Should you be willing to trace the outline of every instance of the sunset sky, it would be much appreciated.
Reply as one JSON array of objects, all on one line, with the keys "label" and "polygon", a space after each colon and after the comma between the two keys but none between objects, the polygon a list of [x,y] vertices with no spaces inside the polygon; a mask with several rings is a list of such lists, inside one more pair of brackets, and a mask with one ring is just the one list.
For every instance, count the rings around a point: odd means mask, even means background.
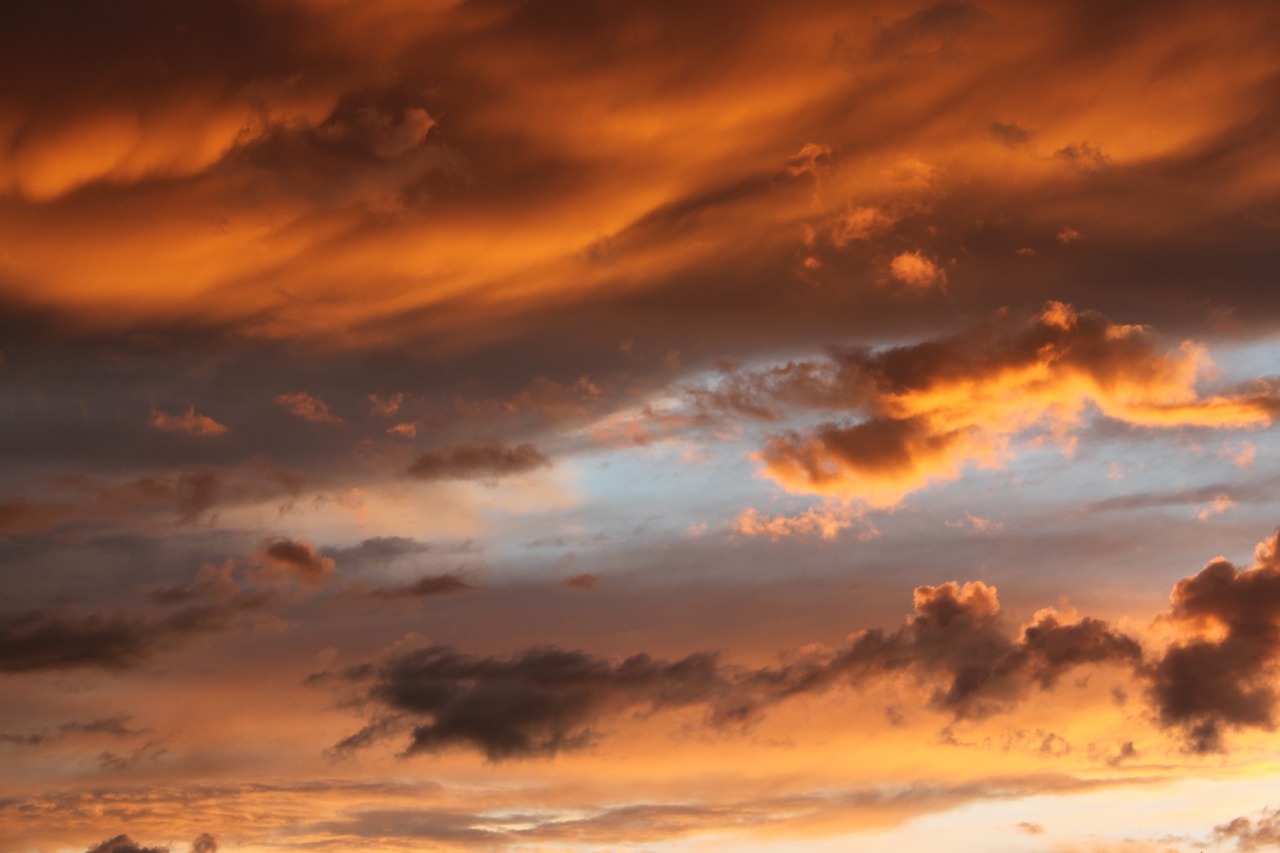
[{"label": "sunset sky", "polygon": [[4,0],[0,19],[0,853],[343,853],[599,851],[1178,853],[1280,850],[1280,35],[1275,0],[1200,2],[520,0]]}]

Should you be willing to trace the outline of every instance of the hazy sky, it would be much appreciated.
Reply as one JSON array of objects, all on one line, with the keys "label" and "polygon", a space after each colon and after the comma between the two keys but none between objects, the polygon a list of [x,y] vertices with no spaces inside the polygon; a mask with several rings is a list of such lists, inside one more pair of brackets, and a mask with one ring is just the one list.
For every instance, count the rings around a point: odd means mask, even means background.
[{"label": "hazy sky", "polygon": [[434,0],[6,0],[0,22],[0,853],[349,853],[353,851],[958,851],[964,853],[1173,853],[1280,850],[1280,437],[1280,6],[1270,0],[1206,2]]}]

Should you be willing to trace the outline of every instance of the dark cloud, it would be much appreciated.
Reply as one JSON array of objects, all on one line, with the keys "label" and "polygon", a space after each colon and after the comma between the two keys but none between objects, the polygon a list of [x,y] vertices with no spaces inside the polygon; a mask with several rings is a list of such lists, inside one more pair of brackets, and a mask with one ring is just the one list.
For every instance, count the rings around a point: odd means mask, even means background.
[{"label": "dark cloud", "polygon": [[480,445],[457,443],[423,453],[408,469],[408,475],[425,480],[494,479],[528,472],[551,464],[550,460],[532,444],[524,443],[509,447],[494,443]]},{"label": "dark cloud", "polygon": [[33,504],[23,500],[0,504],[0,534],[28,534],[44,532],[65,519],[76,515],[76,508],[67,505]]},{"label": "dark cloud", "polygon": [[[1160,724],[1184,737],[1189,748],[1198,752],[1222,749],[1224,728],[1273,728],[1277,697],[1271,681],[1280,661],[1280,564],[1276,556],[1278,535],[1259,546],[1257,566],[1243,572],[1221,559],[1175,585],[1167,617],[1193,636],[1152,651],[1104,621],[1090,617],[1068,620],[1051,610],[1042,610],[1015,635],[1005,626],[994,588],[980,582],[917,587],[914,597],[915,613],[896,631],[877,629],[856,632],[845,647],[831,652],[807,652],[777,666],[751,670],[731,666],[706,652],[671,662],[640,654],[617,663],[579,651],[537,647],[511,658],[469,656],[441,646],[398,654],[379,667],[361,666],[343,675],[350,681],[374,680],[367,694],[388,712],[339,746],[339,752],[362,747],[411,727],[407,754],[463,746],[480,750],[491,760],[553,754],[591,742],[596,723],[621,714],[691,706],[702,708],[712,726],[751,721],[777,702],[843,685],[857,687],[893,673],[912,675],[929,688],[930,704],[959,718],[977,719],[1012,710],[1032,691],[1053,691],[1066,673],[1085,666],[1116,666],[1131,673],[1146,689]],[[1117,761],[1135,754],[1130,743]]]},{"label": "dark cloud", "polygon": [[388,563],[403,557],[430,554],[454,554],[475,552],[480,549],[478,544],[470,540],[439,542],[429,542],[402,536],[382,536],[362,540],[356,545],[342,548],[327,546],[319,549],[319,553],[334,560],[339,566]]},{"label": "dark cloud", "polygon": [[[121,834],[89,848],[85,853],[170,853],[170,847],[146,847],[136,842],[127,835]],[[217,853],[218,845],[216,837],[209,833],[202,833],[191,842],[191,853]]]},{"label": "dark cloud", "polygon": [[792,431],[773,436],[758,454],[767,474],[791,491],[831,494],[888,505],[932,479],[953,479],[966,463],[990,460],[1011,438],[1032,430],[1066,432],[1076,429],[1089,402],[1120,422],[1149,427],[1244,427],[1271,423],[1280,400],[1267,382],[1207,397],[1196,388],[1204,360],[1192,349],[1166,351],[1153,333],[1138,326],[1116,324],[1096,312],[1081,312],[1052,301],[1035,317],[1002,312],[959,334],[910,345],[882,349],[852,348],[833,352],[830,363],[792,363],[783,368],[728,376],[720,388],[694,393],[694,402],[756,417],[772,418],[781,406],[856,412],[860,419],[825,422],[804,432]]},{"label": "dark cloud", "polygon": [[879,28],[873,43],[875,55],[908,55],[938,53],[951,48],[955,39],[963,35],[988,18],[987,14],[977,7],[967,3],[945,0]]},{"label": "dark cloud", "polygon": [[1031,139],[1030,131],[1015,123],[992,122],[989,126],[989,134],[999,142],[1007,147],[1014,148],[1028,144]]},{"label": "dark cloud", "polygon": [[102,842],[89,848],[85,853],[169,853],[169,849],[165,847],[147,847],[134,842],[128,835],[122,834]]},{"label": "dark cloud", "polygon": [[1280,809],[1263,809],[1257,818],[1238,817],[1224,824],[1215,826],[1213,832],[1215,841],[1221,842],[1234,842],[1240,851],[1250,851],[1280,848]]},{"label": "dark cloud", "polygon": [[121,614],[79,614],[69,611],[42,610],[6,617],[0,621],[0,671],[15,672],[90,666],[116,668],[134,665],[176,639],[196,631],[221,629],[227,624],[228,615],[220,609],[192,609],[182,611],[172,618],[156,620]]},{"label": "dark cloud", "polygon": [[336,571],[335,561],[318,553],[309,543],[298,541],[285,537],[276,537],[262,541],[259,555],[270,569],[282,572],[293,577],[301,583],[310,586],[318,586],[326,582]]},{"label": "dark cloud", "polygon": [[194,839],[191,845],[191,853],[217,853],[219,846],[216,836],[209,833],[202,833]]},{"label": "dark cloud", "polygon": [[476,588],[461,575],[454,573],[443,573],[436,575],[429,575],[405,584],[390,586],[376,586],[352,585],[348,591],[354,596],[384,600],[424,598],[452,594],[472,590]]},{"label": "dark cloud", "polygon": [[0,734],[0,742],[18,745],[39,745],[62,739],[69,736],[84,734],[103,734],[114,737],[130,737],[142,734],[142,730],[131,729],[126,725],[131,716],[124,714],[119,714],[112,717],[97,719],[86,722],[70,721],[52,729],[16,734],[8,733]]},{"label": "dark cloud", "polygon": [[[1222,558],[1211,562],[1199,574],[1179,581],[1172,593],[1171,619],[1194,634],[1191,638],[1174,643],[1149,667],[1150,694],[1163,723],[1185,731],[1189,747],[1197,752],[1222,751],[1224,728],[1274,728],[1277,698],[1273,680],[1280,662],[1280,562],[1277,558],[1277,536],[1259,546],[1257,564],[1243,571]],[[1193,636],[1204,631],[1217,631],[1219,636]]]},{"label": "dark cloud", "polygon": [[585,745],[591,738],[590,723],[603,713],[680,706],[710,700],[726,686],[714,656],[696,654],[672,663],[637,655],[618,664],[580,652],[550,648],[530,650],[512,659],[476,658],[439,646],[398,655],[382,668],[370,695],[394,711],[431,719],[413,727],[407,753],[434,752],[453,746],[466,746],[483,752],[490,760],[550,754]]},{"label": "dark cloud", "polygon": [[[406,754],[463,746],[479,750],[492,760],[554,754],[590,743],[596,721],[619,714],[691,706],[702,707],[713,726],[751,721],[769,706],[794,696],[867,681],[894,672],[911,672],[933,686],[932,703],[960,717],[978,717],[1012,708],[1030,689],[1051,690],[1065,671],[1087,664],[1135,665],[1142,653],[1136,642],[1095,619],[1064,623],[1053,612],[1044,612],[1017,638],[1010,638],[1001,622],[994,589],[980,583],[918,587],[915,614],[901,630],[889,633],[879,630],[859,632],[847,647],[829,655],[807,655],[781,666],[749,671],[728,666],[707,652],[670,662],[639,654],[617,664],[581,651],[537,647],[512,658],[479,658],[438,646],[399,654],[377,669],[354,669],[344,676],[356,681],[374,677],[368,696],[412,727]],[[403,730],[394,717],[381,716],[337,747],[339,753],[362,747]]]},{"label": "dark cloud", "polygon": [[194,636],[228,630],[244,617],[263,610],[279,600],[276,592],[251,573],[240,570],[233,561],[220,565],[204,565],[192,584],[151,591],[150,599],[161,607],[135,611],[85,613],[66,607],[49,607],[0,617],[0,671],[16,672],[91,667],[118,669],[134,666],[153,655]]},{"label": "dark cloud", "polygon": [[595,574],[591,573],[581,573],[570,576],[563,581],[564,585],[571,589],[587,591],[593,591],[598,588],[600,581],[599,577]]}]

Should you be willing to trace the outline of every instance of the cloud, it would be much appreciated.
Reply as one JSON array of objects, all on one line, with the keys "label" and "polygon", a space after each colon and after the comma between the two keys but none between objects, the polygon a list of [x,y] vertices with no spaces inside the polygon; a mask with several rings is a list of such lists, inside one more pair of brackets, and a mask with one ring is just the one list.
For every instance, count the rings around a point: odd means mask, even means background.
[{"label": "cloud", "polygon": [[490,761],[551,755],[585,746],[597,736],[597,725],[610,719],[684,707],[701,708],[709,725],[723,726],[752,721],[782,701],[843,686],[863,691],[882,678],[911,675],[927,688],[928,704],[959,719],[979,719],[1013,710],[1033,692],[1054,690],[1068,672],[1087,666],[1118,667],[1143,685],[1159,725],[1177,734],[1194,753],[1222,750],[1224,728],[1273,728],[1278,697],[1272,683],[1280,664],[1280,533],[1259,544],[1255,566],[1243,572],[1221,558],[1174,585],[1171,610],[1160,617],[1178,628],[1182,635],[1163,648],[1148,646],[1099,618],[1066,616],[1052,609],[1041,610],[1015,633],[1005,625],[995,588],[982,582],[921,585],[913,593],[914,611],[901,628],[856,630],[839,650],[805,648],[778,665],[753,669],[730,665],[704,651],[670,662],[639,653],[618,663],[581,651],[539,646],[510,657],[477,657],[439,646],[395,653],[380,666],[361,665],[347,670],[347,681],[372,681],[366,695],[384,710],[365,727],[336,746],[343,753],[410,730],[406,755],[464,746],[484,753]]},{"label": "cloud", "polygon": [[349,589],[349,593],[362,597],[384,600],[425,598],[452,594],[472,590],[476,588],[462,576],[455,573],[444,573],[424,576],[414,581],[400,585],[371,587],[363,585],[352,585]]},{"label": "cloud", "polygon": [[[765,515],[750,506],[733,520],[734,531],[747,536],[766,536],[775,541],[787,537],[799,535],[819,535],[822,539],[831,540],[837,538],[840,532],[853,526],[864,514],[863,509],[836,502],[827,502],[810,507],[795,515]],[[875,535],[874,527],[862,532],[860,538],[868,538]]]},{"label": "cloud", "polygon": [[944,0],[879,28],[872,46],[876,56],[895,55],[902,58],[917,55],[927,55],[950,50],[956,39],[987,19],[988,15],[976,7],[967,3]]},{"label": "cloud", "polygon": [[48,530],[62,521],[77,514],[76,508],[67,505],[49,504],[33,504],[23,500],[0,504],[0,534],[25,534],[38,533]]},{"label": "cloud", "polygon": [[444,480],[494,479],[526,473],[551,464],[550,460],[531,443],[524,443],[509,447],[497,443],[481,444],[456,443],[425,452],[410,466],[407,473],[414,478],[431,481]]},{"label": "cloud", "polygon": [[[122,834],[88,848],[87,853],[170,853],[170,849],[166,847],[146,847],[134,841],[128,835]],[[218,843],[216,837],[209,833],[202,833],[191,842],[191,853],[218,853]]]},{"label": "cloud", "polygon": [[207,416],[196,414],[194,406],[189,406],[185,413],[178,415],[171,415],[157,409],[152,409],[148,418],[148,424],[157,429],[174,432],[185,432],[193,435],[206,436],[220,435],[227,432],[227,427]]},{"label": "cloud", "polygon": [[1185,731],[1190,748],[1197,752],[1222,751],[1224,728],[1256,727],[1269,730],[1275,726],[1277,695],[1273,683],[1280,660],[1280,559],[1277,555],[1278,534],[1258,545],[1254,566],[1243,571],[1221,557],[1209,563],[1199,574],[1177,582],[1172,593],[1169,619],[1192,636],[1174,643],[1152,663],[1148,673],[1151,697],[1163,723]]},{"label": "cloud", "polygon": [[191,583],[152,590],[149,596],[151,607],[133,611],[83,612],[67,607],[49,607],[0,616],[0,671],[21,672],[83,668],[127,669],[194,636],[227,631],[243,618],[264,610],[280,601],[280,592],[269,583],[273,573],[283,571],[309,584],[319,583],[333,567],[332,559],[318,557],[310,547],[286,538],[266,541],[257,558],[268,562],[265,574],[250,561],[203,565]]},{"label": "cloud", "polygon": [[591,573],[580,573],[568,577],[563,581],[563,585],[571,589],[586,591],[594,591],[599,587],[600,581],[599,577],[595,574]]},{"label": "cloud", "polygon": [[336,561],[338,565],[385,564],[403,557],[430,554],[450,554],[471,553],[479,550],[479,546],[471,540],[436,542],[423,541],[403,536],[381,536],[361,540],[357,545],[341,548],[329,546],[319,549],[319,553]]},{"label": "cloud", "polygon": [[1031,136],[1030,131],[1016,123],[992,122],[988,127],[990,135],[1004,146],[1014,148],[1026,145],[1030,142]]},{"label": "cloud", "polygon": [[135,842],[127,835],[121,834],[89,848],[85,853],[170,853],[167,847],[145,847]]},{"label": "cloud", "polygon": [[209,833],[202,833],[194,839],[191,845],[191,853],[217,853],[219,847],[217,839],[215,836]]},{"label": "cloud", "polygon": [[1025,431],[1038,430],[1067,442],[1092,403],[1105,415],[1134,426],[1246,428],[1269,425],[1280,410],[1280,399],[1269,386],[1201,397],[1195,386],[1211,366],[1203,347],[1188,341],[1174,351],[1162,351],[1154,335],[1144,327],[1114,324],[1100,315],[1050,302],[1039,315],[1024,321],[1003,312],[984,325],[952,337],[878,351],[852,350],[836,353],[828,367],[788,368],[785,376],[803,376],[810,387],[803,395],[794,394],[795,383],[772,374],[755,374],[728,385],[728,400],[742,410],[749,404],[762,411],[783,401],[825,409],[839,408],[842,395],[845,408],[865,413],[862,420],[824,423],[804,433],[794,431],[774,436],[755,457],[765,463],[764,473],[790,491],[861,499],[876,505],[891,505],[931,480],[954,478],[971,461],[995,467],[1010,450],[1011,441]]},{"label": "cloud", "polygon": [[163,619],[124,614],[80,614],[73,611],[44,609],[0,618],[0,671],[17,672],[88,667],[123,668],[135,665],[156,652],[191,634],[220,630],[230,623],[233,611],[223,607],[205,605],[188,607]]},{"label": "cloud", "polygon": [[305,392],[297,391],[278,395],[274,401],[296,416],[312,422],[337,424],[342,423],[342,419],[333,414],[325,402]]},{"label": "cloud", "polygon": [[1033,689],[1052,690],[1066,672],[1086,664],[1136,666],[1143,652],[1137,642],[1095,618],[1067,621],[1051,610],[1042,611],[1013,638],[1002,623],[995,589],[982,583],[949,583],[915,589],[915,612],[898,631],[868,630],[855,633],[846,647],[830,653],[804,653],[784,665],[751,670],[723,664],[716,655],[703,652],[668,662],[640,653],[618,663],[578,650],[536,647],[509,658],[471,656],[439,645],[395,654],[379,667],[362,666],[349,669],[348,680],[374,679],[367,695],[392,716],[381,714],[334,748],[342,754],[410,728],[406,755],[463,746],[480,751],[491,761],[552,755],[591,743],[597,723],[606,718],[691,706],[703,709],[709,725],[722,726],[750,721],[778,702],[842,685],[860,687],[894,673],[913,674],[931,686],[931,705],[961,718],[979,718],[1011,709]]},{"label": "cloud", "polygon": [[[709,699],[724,682],[716,662],[711,655],[693,655],[670,664],[639,654],[618,664],[581,652],[549,648],[531,649],[512,659],[477,658],[439,646],[399,654],[381,668],[370,696],[394,711],[430,719],[413,727],[406,753],[433,752],[455,745],[481,750],[491,761],[534,755],[550,755],[587,744],[591,738],[590,723],[605,712],[685,705]],[[363,743],[359,733],[344,743]]]},{"label": "cloud", "polygon": [[335,560],[321,555],[309,544],[284,537],[276,537],[262,541],[260,549],[260,556],[270,568],[292,576],[304,585],[318,586],[326,582],[336,571]]},{"label": "cloud", "polygon": [[1221,842],[1235,842],[1238,850],[1245,851],[1263,850],[1280,847],[1280,809],[1263,809],[1256,818],[1238,817],[1224,824],[1215,826],[1213,832],[1215,841]]},{"label": "cloud", "polygon": [[918,251],[901,253],[894,257],[890,264],[890,272],[893,278],[913,289],[923,290],[935,287],[944,287],[947,280],[945,271],[934,262]]}]

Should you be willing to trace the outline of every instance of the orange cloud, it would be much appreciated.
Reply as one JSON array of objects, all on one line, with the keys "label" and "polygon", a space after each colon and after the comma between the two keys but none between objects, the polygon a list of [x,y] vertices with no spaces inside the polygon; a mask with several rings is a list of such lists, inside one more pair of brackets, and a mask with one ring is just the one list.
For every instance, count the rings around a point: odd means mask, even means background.
[{"label": "orange cloud", "polygon": [[1198,380],[1212,368],[1203,346],[1189,342],[1172,351],[1162,352],[1150,332],[1143,327],[1113,324],[1098,314],[1081,313],[1062,303],[1050,303],[1040,315],[1022,324],[1003,314],[986,326],[952,338],[873,353],[848,353],[830,387],[847,394],[848,408],[864,410],[868,417],[851,423],[829,422],[807,432],[774,436],[756,458],[765,463],[765,473],[789,491],[861,499],[878,506],[892,505],[931,480],[952,479],[970,462],[997,467],[1010,452],[1013,439],[1027,430],[1038,429],[1067,442],[1092,404],[1105,415],[1135,426],[1249,428],[1270,425],[1280,407],[1275,394],[1247,392],[1202,396],[1197,391]]},{"label": "orange cloud", "polygon": [[337,424],[342,423],[342,419],[332,413],[327,404],[318,398],[302,391],[280,394],[275,398],[275,402],[285,408],[293,414],[303,419],[315,422]]},{"label": "orange cloud", "polygon": [[890,271],[893,278],[914,289],[925,289],[945,286],[947,280],[945,271],[933,261],[923,256],[919,251],[901,253],[894,257],[890,264]]},{"label": "orange cloud", "polygon": [[[864,514],[861,509],[837,502],[827,502],[810,507],[797,515],[766,515],[749,506],[733,520],[733,530],[747,536],[766,536],[774,540],[797,535],[819,535],[822,539],[831,540],[837,538],[841,532],[853,526]],[[877,534],[873,527],[861,532],[859,538],[871,538]]]},{"label": "orange cloud", "polygon": [[184,432],[195,435],[208,436],[225,434],[229,428],[207,416],[196,414],[193,404],[185,413],[178,415],[171,415],[157,409],[152,409],[148,419],[148,424],[155,428],[167,431]]}]

